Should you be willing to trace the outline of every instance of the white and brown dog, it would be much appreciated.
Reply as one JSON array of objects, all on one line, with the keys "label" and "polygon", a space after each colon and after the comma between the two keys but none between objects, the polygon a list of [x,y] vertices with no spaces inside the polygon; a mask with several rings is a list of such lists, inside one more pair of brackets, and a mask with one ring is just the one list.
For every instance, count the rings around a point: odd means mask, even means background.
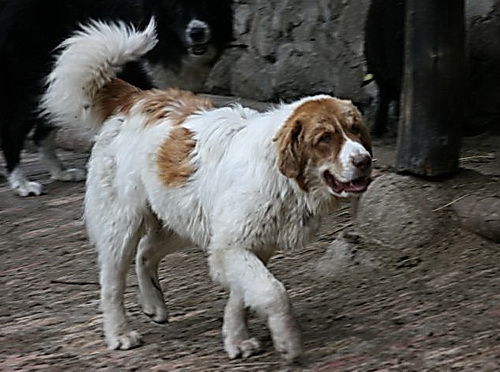
[{"label": "white and brown dog", "polygon": [[181,90],[141,90],[115,78],[120,67],[145,53],[155,45],[154,22],[140,33],[122,24],[93,23],[64,43],[41,104],[45,114],[61,125],[85,123],[100,130],[90,159],[85,202],[85,217],[91,242],[96,245],[99,257],[102,306],[106,339],[111,349],[128,349],[141,344],[139,333],[128,328],[123,301],[127,270],[135,257],[143,311],[158,323],[166,322],[168,316],[157,272],[159,262],[167,254],[195,244],[207,251],[211,277],[230,291],[224,315],[223,336],[225,349],[230,358],[249,356],[259,350],[259,343],[249,335],[246,323],[247,307],[266,317],[275,347],[288,360],[296,360],[302,353],[301,335],[284,286],[266,269],[266,263],[277,249],[288,250],[302,247],[312,239],[322,217],[335,209],[340,198],[360,195],[369,186],[371,170],[371,146],[369,136],[358,111],[350,102],[325,95],[310,97],[262,113],[239,106],[214,108],[209,100]]}]

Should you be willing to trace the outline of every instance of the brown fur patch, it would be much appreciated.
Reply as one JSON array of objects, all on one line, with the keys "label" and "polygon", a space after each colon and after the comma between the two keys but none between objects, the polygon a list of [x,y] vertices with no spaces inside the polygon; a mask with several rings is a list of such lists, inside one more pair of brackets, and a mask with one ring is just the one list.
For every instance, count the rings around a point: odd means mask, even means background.
[{"label": "brown fur patch", "polygon": [[128,113],[133,105],[144,92],[138,88],[120,79],[114,79],[99,90],[94,100],[94,104],[97,110],[101,113],[103,122],[112,115],[119,111],[126,113]]},{"label": "brown fur patch", "polygon": [[138,109],[149,117],[146,125],[150,125],[167,118],[171,121],[172,125],[178,125],[185,121],[187,117],[198,111],[205,110],[213,108],[213,104],[211,100],[198,96],[191,92],[177,89],[158,90],[154,89],[149,91],[145,91],[141,99]]},{"label": "brown fur patch", "polygon": [[157,161],[160,177],[165,185],[169,187],[182,187],[194,171],[192,163],[192,153],[196,145],[192,132],[188,129],[180,126],[188,117],[196,112],[213,108],[212,100],[198,96],[191,92],[177,89],[171,89],[161,90],[157,89],[147,90],[141,90],[120,79],[114,79],[97,93],[94,103],[105,121],[112,114],[121,113],[127,115],[141,113],[147,116],[146,125],[152,125],[168,118],[172,128],[168,136],[159,149]]},{"label": "brown fur patch", "polygon": [[159,149],[157,160],[159,175],[163,183],[168,187],[180,187],[185,185],[195,169],[192,163],[192,153],[196,145],[196,142],[191,131],[184,127],[178,126],[172,128],[168,136]]},{"label": "brown fur patch", "polygon": [[169,119],[173,125],[181,124],[190,115],[198,111],[214,108],[212,101],[206,98],[200,97],[191,92],[178,89],[170,89],[162,90],[156,89],[146,90],[142,90],[120,79],[114,79],[102,88],[96,96],[95,103],[97,110],[102,113],[103,120],[116,113],[131,114],[132,108],[136,107],[137,112],[143,113],[148,117],[146,125],[150,125],[165,119]]},{"label": "brown fur patch", "polygon": [[278,160],[278,168],[286,177],[295,179],[304,191],[308,191],[309,185],[305,169],[308,164],[315,166],[325,160],[335,160],[345,139],[344,134],[350,138],[361,143],[371,152],[371,145],[366,129],[363,124],[359,112],[351,102],[334,98],[323,98],[305,102],[296,108],[279,131],[274,139],[277,143],[279,155]]}]

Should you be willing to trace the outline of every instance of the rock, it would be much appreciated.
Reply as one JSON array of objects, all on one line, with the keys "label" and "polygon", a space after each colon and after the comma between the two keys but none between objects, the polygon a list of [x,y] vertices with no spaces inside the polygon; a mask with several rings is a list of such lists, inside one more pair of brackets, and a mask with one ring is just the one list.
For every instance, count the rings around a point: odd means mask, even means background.
[{"label": "rock", "polygon": [[[368,102],[369,98],[361,87],[361,82],[364,75],[362,31],[368,0],[361,0],[355,3],[333,0],[306,1],[302,0],[236,0],[235,5],[235,44],[246,45],[246,49],[240,49],[235,52],[240,55],[234,60],[234,51],[225,54],[219,67],[224,73],[213,74],[209,81],[209,88],[216,87],[212,92],[244,97],[261,101],[281,99],[288,100],[306,95],[320,93],[331,93],[352,99],[357,102]],[[224,59],[229,59],[231,63],[225,63]]]},{"label": "rock", "polygon": [[[325,68],[329,63],[326,53],[319,53],[317,45],[313,42],[296,42],[283,44],[278,48],[277,55],[277,60],[273,77],[274,81],[275,94],[279,96],[285,96],[289,98],[298,98],[304,95],[312,95],[320,93],[330,94],[334,94],[337,78],[332,72],[330,68]],[[304,79],[305,66],[308,66],[307,79]]]},{"label": "rock", "polygon": [[347,269],[351,270],[354,266],[360,269],[374,269],[382,265],[376,257],[372,253],[365,249],[361,238],[356,232],[351,231],[338,235],[335,240],[331,242],[326,251],[316,265],[315,272],[321,276],[332,277],[342,275]]},{"label": "rock", "polygon": [[270,67],[266,66],[266,62],[259,56],[248,53],[244,53],[248,58],[240,58],[235,62],[231,71],[231,87],[230,91],[232,95],[244,97],[250,99],[262,101],[272,100],[274,97],[274,93],[272,85],[268,83],[272,80],[274,70],[274,66]]},{"label": "rock", "polygon": [[386,246],[399,250],[419,248],[433,241],[441,232],[441,223],[438,213],[433,212],[437,204],[432,200],[435,186],[431,184],[425,184],[425,188],[422,187],[424,182],[409,176],[402,176],[394,174],[385,174],[375,179],[375,180],[360,200],[358,213],[359,229],[365,238],[377,241]]},{"label": "rock", "polygon": [[500,197],[493,197],[468,196],[453,204],[452,208],[459,218],[462,227],[495,242],[500,243]]}]

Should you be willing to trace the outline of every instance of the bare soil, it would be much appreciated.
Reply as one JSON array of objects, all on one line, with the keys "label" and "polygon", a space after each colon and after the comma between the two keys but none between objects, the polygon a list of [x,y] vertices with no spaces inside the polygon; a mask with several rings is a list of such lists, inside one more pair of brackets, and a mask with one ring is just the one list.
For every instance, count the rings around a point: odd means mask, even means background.
[{"label": "bare soil", "polygon": [[[4,178],[0,177],[0,371],[78,371],[82,370],[139,371],[498,371],[500,363],[500,245],[460,228],[452,209],[446,205],[460,195],[468,193],[500,194],[500,137],[486,134],[465,139],[461,172],[457,177],[435,183],[443,192],[437,196],[443,207],[439,216],[443,233],[424,246],[408,249],[399,249],[364,238],[358,239],[347,206],[327,218],[317,240],[304,250],[278,255],[270,262],[270,269],[287,287],[303,331],[306,355],[301,365],[285,365],[273,348],[265,323],[256,317],[251,319],[251,329],[263,342],[264,352],[247,360],[228,360],[223,350],[221,338],[221,322],[226,296],[225,291],[210,282],[203,252],[194,249],[169,256],[162,265],[161,278],[170,312],[170,324],[156,325],[142,314],[136,300],[137,283],[132,270],[125,298],[131,324],[143,334],[146,345],[130,351],[111,351],[106,348],[101,329],[101,316],[98,305],[99,291],[95,251],[87,244],[82,214],[84,183],[51,182],[32,152],[26,151],[25,166],[31,176],[45,184],[46,194],[39,197],[21,198],[14,196]],[[390,174],[394,151],[394,140],[381,140],[374,143],[378,174]],[[67,162],[84,167],[87,153],[67,151],[61,154]],[[332,242],[341,236],[348,236],[355,249],[332,251]],[[415,187],[409,191],[418,196],[422,191]]]}]

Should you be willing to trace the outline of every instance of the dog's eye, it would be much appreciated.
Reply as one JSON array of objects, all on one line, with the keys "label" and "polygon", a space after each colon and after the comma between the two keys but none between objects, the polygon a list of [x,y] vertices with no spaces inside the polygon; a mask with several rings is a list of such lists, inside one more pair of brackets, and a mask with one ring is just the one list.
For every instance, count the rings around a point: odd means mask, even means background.
[{"label": "dog's eye", "polygon": [[356,135],[359,135],[361,132],[361,127],[360,129],[359,125],[355,124],[351,126],[351,132]]},{"label": "dog's eye", "polygon": [[333,133],[327,132],[321,135],[318,140],[318,144],[322,143],[323,144],[330,144],[333,142],[334,138]]}]

